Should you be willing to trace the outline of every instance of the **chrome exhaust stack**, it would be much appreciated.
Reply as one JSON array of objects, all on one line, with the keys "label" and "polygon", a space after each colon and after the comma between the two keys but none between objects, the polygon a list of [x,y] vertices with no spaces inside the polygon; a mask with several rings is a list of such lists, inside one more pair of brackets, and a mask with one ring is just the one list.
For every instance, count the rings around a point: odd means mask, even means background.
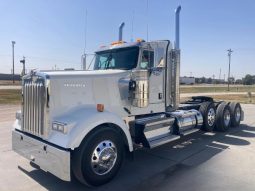
[{"label": "chrome exhaust stack", "polygon": [[180,41],[179,37],[180,33],[180,16],[181,6],[178,6],[176,10],[175,11],[175,43],[174,48],[172,51],[173,60],[172,67],[173,74],[171,82],[172,84],[171,95],[173,103],[173,107],[174,109],[178,109],[179,108],[180,100]]},{"label": "chrome exhaust stack", "polygon": [[119,27],[119,41],[122,41],[123,29],[125,25],[125,24],[126,23],[122,22]]},{"label": "chrome exhaust stack", "polygon": [[179,25],[180,21],[180,16],[181,6],[178,6],[176,10],[175,11],[175,49],[178,50],[180,49],[179,44],[180,39],[179,41],[180,28],[180,23]]}]

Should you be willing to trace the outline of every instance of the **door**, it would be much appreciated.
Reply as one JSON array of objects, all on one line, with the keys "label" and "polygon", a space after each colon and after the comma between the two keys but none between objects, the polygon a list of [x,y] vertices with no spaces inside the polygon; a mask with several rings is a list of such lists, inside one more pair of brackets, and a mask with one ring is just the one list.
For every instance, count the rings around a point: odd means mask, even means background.
[{"label": "door", "polygon": [[159,104],[164,105],[164,97],[165,85],[165,81],[166,51],[168,43],[167,41],[157,41],[155,42],[151,42],[144,46],[140,66],[141,68],[146,69],[146,67],[149,71],[149,104]]}]

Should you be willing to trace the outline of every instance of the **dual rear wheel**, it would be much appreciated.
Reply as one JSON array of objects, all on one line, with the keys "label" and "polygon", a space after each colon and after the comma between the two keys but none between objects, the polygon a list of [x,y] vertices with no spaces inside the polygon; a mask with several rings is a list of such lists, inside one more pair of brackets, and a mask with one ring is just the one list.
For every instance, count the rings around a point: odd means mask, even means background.
[{"label": "dual rear wheel", "polygon": [[232,103],[221,102],[216,109],[214,102],[205,102],[203,103],[202,103],[199,110],[203,116],[203,125],[202,130],[207,131],[213,131],[214,129],[218,131],[223,131],[223,132],[228,130],[230,126],[235,127],[239,126],[241,119],[241,107],[239,103],[231,102]]}]

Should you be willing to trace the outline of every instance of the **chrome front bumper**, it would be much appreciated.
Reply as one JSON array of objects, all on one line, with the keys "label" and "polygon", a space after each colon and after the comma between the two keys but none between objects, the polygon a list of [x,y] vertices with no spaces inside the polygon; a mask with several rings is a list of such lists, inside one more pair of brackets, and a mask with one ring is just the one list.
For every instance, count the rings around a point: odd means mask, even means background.
[{"label": "chrome front bumper", "polygon": [[33,163],[37,165],[43,170],[52,174],[65,181],[69,181],[71,180],[70,169],[71,171],[70,164],[70,151],[64,150],[48,144],[41,141],[33,138],[25,134],[15,130],[13,130],[12,133],[12,149],[16,152],[29,160]]}]

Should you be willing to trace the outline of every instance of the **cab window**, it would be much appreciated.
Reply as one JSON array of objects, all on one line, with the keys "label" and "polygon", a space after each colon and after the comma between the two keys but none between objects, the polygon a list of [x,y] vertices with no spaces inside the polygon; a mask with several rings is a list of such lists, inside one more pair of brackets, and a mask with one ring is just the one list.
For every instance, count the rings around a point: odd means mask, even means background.
[{"label": "cab window", "polygon": [[155,62],[155,67],[161,67],[159,68],[165,67],[165,58],[164,60],[165,56],[165,49],[161,47],[156,48],[155,50],[157,53],[155,57],[156,57]]},{"label": "cab window", "polygon": [[147,50],[143,50],[141,58],[140,67],[142,69],[146,69],[150,68],[154,66],[154,52],[152,51]]},{"label": "cab window", "polygon": [[100,52],[96,52],[96,56],[95,60],[94,69],[97,70],[117,69],[130,70],[136,67],[139,53],[139,48],[137,47],[128,47],[130,48],[125,48],[113,49],[105,51]]}]

